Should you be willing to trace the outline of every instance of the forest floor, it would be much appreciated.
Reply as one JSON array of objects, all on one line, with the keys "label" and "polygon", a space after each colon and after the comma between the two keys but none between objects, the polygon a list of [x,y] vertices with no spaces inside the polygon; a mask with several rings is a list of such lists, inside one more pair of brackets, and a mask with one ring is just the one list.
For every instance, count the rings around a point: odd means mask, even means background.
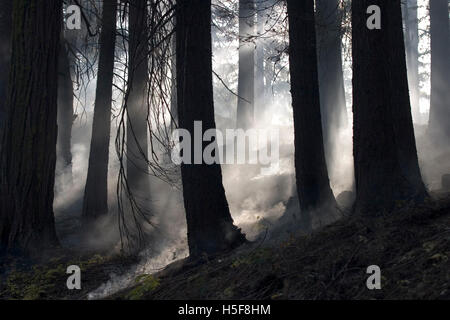
[{"label": "forest floor", "polygon": [[[262,241],[247,244],[232,252],[200,263],[187,260],[179,260],[156,274],[137,276],[134,285],[108,297],[110,299],[450,299],[450,194],[434,194],[435,200],[413,207],[405,203],[398,203],[398,209],[375,218],[346,217],[307,236],[292,237],[276,244]],[[110,278],[111,273],[118,274],[125,273],[130,266],[136,263],[136,259],[119,255],[109,256],[90,254],[81,255],[62,251],[48,260],[43,258],[41,263],[35,263],[11,256],[0,264],[0,299],[86,299],[88,294]],[[78,264],[82,270],[82,290],[66,290],[66,265]],[[369,265],[378,265],[381,269],[381,290],[369,290],[365,284],[369,275],[366,271]]]},{"label": "forest floor", "polygon": [[[111,274],[122,274],[128,271],[131,266],[137,263],[137,258],[120,255],[106,255],[91,253],[80,254],[78,251],[59,250],[50,252],[43,256],[31,259],[26,259],[22,257],[13,256],[9,256],[0,261],[0,299],[18,299],[30,300],[43,299],[47,300],[60,299],[87,299],[89,292],[93,291],[110,279]],[[68,290],[66,283],[70,274],[66,274],[67,266],[76,265],[80,267],[81,271],[81,290]]]}]

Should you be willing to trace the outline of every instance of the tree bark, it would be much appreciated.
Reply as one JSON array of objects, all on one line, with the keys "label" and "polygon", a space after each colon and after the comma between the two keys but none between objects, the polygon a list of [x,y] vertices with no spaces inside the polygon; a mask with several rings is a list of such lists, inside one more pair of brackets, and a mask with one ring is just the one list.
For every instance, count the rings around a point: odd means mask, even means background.
[{"label": "tree bark", "polygon": [[174,130],[177,126],[178,121],[177,116],[177,96],[176,73],[176,36],[177,35],[173,34],[171,40],[171,53],[172,55],[170,60],[171,66],[171,98],[170,102],[171,124],[171,130]]},{"label": "tree bark", "polygon": [[148,49],[148,38],[147,25],[148,9],[146,0],[137,0],[130,3],[129,20],[129,77],[128,81],[130,86],[127,109],[127,179],[130,190],[141,210],[149,210],[149,195],[150,189],[147,160],[148,156],[148,128],[147,124],[148,112],[147,92],[148,76],[148,61],[147,57]]},{"label": "tree bark", "polygon": [[57,120],[58,126],[57,149],[57,156],[56,173],[63,177],[63,182],[70,185],[72,182],[72,164],[71,141],[72,124],[74,119],[73,106],[73,84],[71,76],[69,54],[64,42],[63,35],[61,38],[62,42],[60,47],[60,51],[58,71],[58,115]]},{"label": "tree bark", "polygon": [[445,143],[447,147],[450,146],[450,52],[450,38],[448,8],[448,0],[430,0],[430,17],[431,21],[430,25],[431,37],[431,95],[430,108],[429,131],[431,135],[431,139],[437,144]]},{"label": "tree bark", "polygon": [[57,72],[61,23],[62,1],[38,0],[34,1],[22,0],[14,0],[13,7],[12,44],[11,65],[9,77],[9,86],[5,108],[7,115],[5,127],[1,134],[2,146],[0,169],[0,248],[23,250],[30,253],[37,253],[58,243],[55,230],[53,208],[57,129]]},{"label": "tree bark", "polygon": [[[177,26],[176,30],[177,52],[177,95],[179,127],[187,130],[194,138],[194,121],[202,121],[203,132],[209,129],[215,129],[212,76],[211,19],[211,0],[178,0],[176,10]],[[244,235],[233,224],[222,182],[221,168],[219,164],[182,164],[181,168],[184,200],[188,232],[188,243],[191,257],[198,257],[204,254],[210,255],[234,248],[245,241]],[[191,158],[193,153],[191,149]]]},{"label": "tree bark", "polygon": [[[353,66],[353,102],[354,124],[354,158],[356,189],[356,200],[355,209],[357,213],[368,214],[379,214],[384,211],[393,209],[401,201],[418,201],[427,196],[419,168],[409,99],[400,0],[391,1],[371,0],[352,1],[352,44]],[[381,10],[381,30],[369,30],[366,25],[367,17],[366,10],[371,5],[378,5]]]},{"label": "tree bark", "polygon": [[323,129],[325,148],[327,156],[331,157],[331,151],[334,137],[337,129],[347,125],[347,114],[344,85],[343,70],[342,62],[341,27],[342,18],[339,6],[339,0],[316,0],[316,9],[317,15],[316,28],[318,48],[318,63],[319,85]]},{"label": "tree bark", "polygon": [[289,25],[289,56],[293,113],[294,118],[295,146],[295,165],[297,190],[305,229],[311,229],[311,214],[318,209],[335,207],[335,200],[330,186],[324,152],[321,118],[317,60],[314,7],[313,0],[302,1],[294,0],[288,0],[287,5]]},{"label": "tree bark", "polygon": [[[5,103],[7,91],[9,69],[11,53],[11,37],[12,15],[12,1],[3,1],[0,5],[0,132],[5,124],[6,114],[5,109]],[[1,149],[1,139],[0,141],[0,151]]]},{"label": "tree bark", "polygon": [[236,124],[237,128],[246,129],[252,127],[254,119],[254,104],[255,96],[254,92],[255,62],[255,45],[253,37],[255,36],[255,5],[254,0],[239,0],[239,44],[238,97],[237,115]]},{"label": "tree bark", "polygon": [[108,210],[108,169],[111,119],[112,87],[116,36],[117,2],[114,0],[103,2],[102,25],[102,29],[100,37],[100,49],[96,93],[89,162],[87,179],[85,188],[82,217],[85,224],[107,214]]}]

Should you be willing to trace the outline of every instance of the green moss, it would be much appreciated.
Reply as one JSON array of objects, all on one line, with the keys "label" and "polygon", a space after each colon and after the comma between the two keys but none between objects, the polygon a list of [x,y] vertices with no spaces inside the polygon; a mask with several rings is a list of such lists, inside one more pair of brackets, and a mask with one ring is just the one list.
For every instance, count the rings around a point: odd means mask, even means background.
[{"label": "green moss", "polygon": [[46,292],[43,287],[40,286],[35,284],[31,284],[25,288],[24,293],[23,299],[26,300],[33,300],[40,299],[44,297]]},{"label": "green moss", "polygon": [[63,265],[59,265],[55,268],[53,268],[38,266],[33,266],[29,272],[12,271],[6,280],[6,287],[4,294],[10,299],[20,299],[31,300],[44,298],[47,294],[47,293],[55,288],[55,283],[59,281],[59,278],[65,277],[65,270]]},{"label": "green moss", "polygon": [[159,280],[151,275],[144,274],[137,277],[136,282],[140,284],[137,286],[126,295],[127,299],[133,300],[137,300],[142,299],[145,295],[145,294],[154,290],[160,285]]},{"label": "green moss", "polygon": [[20,272],[16,271],[12,271],[14,272],[11,272],[6,281],[6,289],[5,291],[9,293],[9,297],[13,299],[22,297],[21,296],[24,279],[24,274]]},{"label": "green moss", "polygon": [[231,299],[233,297],[234,293],[233,287],[228,287],[224,290],[223,294],[225,299]]},{"label": "green moss", "polygon": [[66,270],[62,264],[61,264],[56,267],[56,268],[47,270],[44,276],[45,279],[51,280],[57,278],[62,275],[64,275]]}]

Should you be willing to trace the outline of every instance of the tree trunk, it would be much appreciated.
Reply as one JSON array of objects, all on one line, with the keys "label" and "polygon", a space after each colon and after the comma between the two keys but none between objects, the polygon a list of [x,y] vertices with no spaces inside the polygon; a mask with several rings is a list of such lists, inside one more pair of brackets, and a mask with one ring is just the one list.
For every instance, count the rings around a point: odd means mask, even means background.
[{"label": "tree trunk", "polygon": [[341,35],[341,12],[339,6],[339,0],[316,0],[317,19],[316,28],[318,48],[318,63],[319,85],[323,129],[325,148],[327,156],[331,157],[331,151],[334,137],[337,129],[347,125],[347,114],[344,85],[342,60]]},{"label": "tree trunk", "polygon": [[37,253],[58,243],[55,231],[53,209],[55,164],[56,159],[57,119],[57,72],[61,23],[62,1],[36,0],[38,1],[14,0],[13,7],[12,44],[11,65],[9,77],[9,86],[5,108],[7,114],[6,125],[1,134],[2,146],[0,169],[0,247],[10,249],[14,248],[31,253]]},{"label": "tree trunk", "polygon": [[147,57],[148,49],[148,38],[147,25],[148,9],[146,0],[138,0],[130,3],[129,20],[129,83],[130,87],[127,105],[127,179],[130,190],[141,210],[149,210],[149,194],[150,190],[147,160],[148,158],[148,129],[147,125],[148,111],[147,93],[148,73],[148,61]]},{"label": "tree trunk", "polygon": [[264,48],[265,44],[264,33],[264,26],[267,19],[267,13],[265,9],[266,6],[264,0],[257,0],[256,8],[257,10],[257,33],[258,37],[256,40],[256,52],[255,59],[256,57],[255,72],[255,86],[254,90],[255,104],[255,108],[257,112],[258,116],[256,120],[260,119],[266,110],[266,106],[267,102],[265,98],[264,77]]},{"label": "tree trunk", "polygon": [[314,0],[303,1],[288,0],[287,5],[289,25],[289,38],[290,42],[289,55],[292,101],[294,121],[295,142],[295,164],[297,189],[305,229],[311,229],[311,214],[318,209],[335,207],[335,200],[330,186],[324,152],[320,106],[317,59],[314,8]]},{"label": "tree trunk", "polygon": [[170,59],[171,67],[171,98],[170,102],[171,124],[171,130],[174,130],[177,126],[178,121],[177,116],[177,96],[176,73],[176,36],[177,35],[173,34],[171,40],[171,48],[172,52],[171,53],[172,55]]},{"label": "tree trunk", "polygon": [[[212,76],[211,21],[211,0],[178,0],[176,12],[177,26],[176,30],[177,52],[177,95],[179,127],[187,130],[194,138],[194,121],[202,121],[203,132],[209,129],[215,129]],[[203,161],[202,164],[182,164],[181,168],[184,200],[188,232],[188,243],[191,256],[198,257],[204,254],[213,254],[236,247],[245,241],[245,237],[233,224],[222,182],[221,168],[219,164],[206,165]],[[191,158],[194,152],[190,152]]]},{"label": "tree trunk", "polygon": [[254,119],[254,102],[255,98],[254,91],[255,46],[253,38],[255,34],[254,26],[255,12],[255,5],[254,0],[239,0],[239,51],[238,100],[236,124],[237,128],[246,129],[252,127]]},{"label": "tree trunk", "polygon": [[[4,109],[7,91],[9,69],[11,53],[11,36],[12,14],[12,1],[3,1],[0,5],[0,132],[5,124],[6,114]],[[1,138],[0,140],[0,151],[1,149]]]},{"label": "tree trunk", "polygon": [[96,93],[89,162],[88,172],[84,195],[83,210],[83,222],[86,223],[107,214],[108,210],[108,170],[111,116],[112,88],[115,49],[116,29],[117,1],[106,1],[103,3],[102,24],[102,29],[100,37],[100,49]]},{"label": "tree trunk", "polygon": [[[400,0],[391,1],[371,0],[352,1],[352,43],[353,65],[353,103],[354,125],[354,158],[356,189],[356,212],[366,214],[376,214],[394,208],[398,201],[409,200],[420,200],[427,196],[419,168],[409,99]],[[381,30],[369,30],[366,25],[366,10],[371,5],[378,5],[381,10]]]},{"label": "tree trunk", "polygon": [[64,38],[61,37],[62,42],[60,48],[58,72],[58,115],[57,120],[58,126],[57,149],[57,155],[56,174],[62,176],[62,183],[70,185],[72,182],[72,164],[71,141],[72,124],[74,119],[73,108],[73,84],[71,76],[69,54],[67,49],[64,44]]},{"label": "tree trunk", "polygon": [[444,143],[450,147],[450,52],[450,38],[448,8],[448,0],[430,0],[430,16],[431,22],[430,26],[431,34],[431,100],[429,126],[429,131],[433,140],[438,144]]},{"label": "tree trunk", "polygon": [[413,120],[420,121],[420,106],[419,102],[420,98],[419,77],[419,54],[418,50],[419,42],[418,19],[418,7],[417,0],[407,0],[402,3],[402,9],[405,29],[404,34],[405,40],[407,68],[410,97]]}]

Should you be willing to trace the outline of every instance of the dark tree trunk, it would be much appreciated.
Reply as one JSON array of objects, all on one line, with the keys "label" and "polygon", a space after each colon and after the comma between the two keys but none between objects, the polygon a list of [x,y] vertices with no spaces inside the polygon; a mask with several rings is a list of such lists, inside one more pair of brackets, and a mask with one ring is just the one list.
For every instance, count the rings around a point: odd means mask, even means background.
[{"label": "dark tree trunk", "polygon": [[[357,197],[355,207],[356,212],[365,214],[374,213],[392,209],[398,201],[423,199],[426,195],[419,168],[409,99],[400,0],[391,1],[371,0],[352,1],[352,43],[353,65],[353,102],[354,124],[354,160]],[[367,15],[366,10],[371,5],[378,5],[381,9],[381,30],[369,30],[366,26]]]},{"label": "dark tree trunk", "polygon": [[418,50],[419,42],[418,17],[418,7],[417,0],[406,0],[402,4],[403,19],[405,28],[404,34],[405,40],[407,68],[410,97],[413,119],[420,120],[420,108],[419,101],[420,97],[419,78],[419,54]]},{"label": "dark tree trunk", "polygon": [[[187,129],[194,138],[194,121],[202,121],[203,132],[209,129],[215,129],[212,76],[211,21],[211,1],[203,0],[178,0],[176,12],[177,26],[176,30],[177,46],[177,89],[178,115],[180,128]],[[208,165],[203,163],[201,164],[181,164],[184,201],[188,231],[188,243],[191,256],[198,257],[204,254],[213,254],[236,247],[245,241],[244,235],[233,224],[222,182],[221,166],[217,164]]]},{"label": "dark tree trunk", "polygon": [[[12,1],[3,1],[0,5],[0,132],[5,124],[6,114],[4,109],[5,105],[8,81],[9,67],[10,63],[11,51],[11,36],[12,14]],[[0,151],[1,149],[1,139],[0,141]]]},{"label": "dark tree trunk", "polygon": [[11,65],[9,77],[9,86],[5,108],[7,114],[6,125],[1,134],[2,146],[0,170],[0,246],[4,248],[14,248],[36,254],[41,249],[48,248],[57,244],[53,213],[54,181],[56,157],[57,122],[57,72],[61,23],[62,1],[36,0],[38,1],[14,0],[13,7],[12,44]]},{"label": "dark tree trunk", "polygon": [[239,0],[239,54],[238,97],[237,115],[236,124],[237,128],[248,129],[253,125],[254,115],[254,102],[255,98],[254,91],[254,84],[255,52],[255,46],[253,38],[255,34],[254,26],[255,14],[255,5],[254,0]]},{"label": "dark tree trunk", "polygon": [[172,35],[171,44],[172,54],[170,62],[171,62],[171,73],[172,71],[171,78],[171,102],[170,106],[171,120],[171,128],[172,130],[176,128],[178,122],[177,115],[177,97],[176,74],[176,35],[174,34]]},{"label": "dark tree trunk", "polygon": [[129,20],[129,77],[128,81],[130,86],[127,104],[127,180],[132,194],[141,210],[149,210],[149,194],[150,190],[147,160],[148,158],[148,128],[147,124],[148,112],[147,92],[148,74],[148,61],[147,57],[148,49],[148,38],[147,25],[148,9],[146,0],[137,0],[130,3]]},{"label": "dark tree trunk", "polygon": [[107,214],[108,210],[108,194],[107,190],[108,182],[108,170],[111,116],[112,89],[116,33],[116,28],[117,2],[115,1],[106,1],[103,3],[102,24],[102,29],[100,37],[100,50],[95,103],[88,172],[84,196],[83,209],[83,222],[87,223],[92,220]]},{"label": "dark tree trunk", "polygon": [[449,27],[448,4],[448,0],[430,0],[430,15],[431,23],[430,27],[431,33],[431,103],[430,110],[429,131],[433,140],[437,143],[445,143],[450,147],[450,53],[450,34]]},{"label": "dark tree trunk", "polygon": [[64,43],[64,38],[61,37],[62,42],[60,48],[58,72],[58,115],[57,120],[58,126],[57,149],[57,156],[56,173],[61,175],[63,183],[71,185],[72,181],[72,164],[71,141],[72,124],[74,119],[73,108],[73,86],[70,69],[70,64],[69,53]]},{"label": "dark tree trunk", "polygon": [[289,56],[291,83],[292,104],[293,108],[295,139],[295,163],[297,190],[305,228],[311,228],[311,214],[315,211],[322,208],[329,209],[335,207],[335,200],[330,186],[324,152],[321,119],[318,78],[314,7],[314,0],[301,1],[295,0],[288,0],[287,5],[289,25],[289,36],[290,44]]},{"label": "dark tree trunk", "polygon": [[337,129],[347,125],[347,114],[344,85],[342,61],[341,34],[341,11],[339,7],[339,0],[316,0],[317,19],[316,24],[316,28],[318,48],[318,63],[319,85],[323,129],[325,148],[327,156],[331,156],[331,146]]}]

